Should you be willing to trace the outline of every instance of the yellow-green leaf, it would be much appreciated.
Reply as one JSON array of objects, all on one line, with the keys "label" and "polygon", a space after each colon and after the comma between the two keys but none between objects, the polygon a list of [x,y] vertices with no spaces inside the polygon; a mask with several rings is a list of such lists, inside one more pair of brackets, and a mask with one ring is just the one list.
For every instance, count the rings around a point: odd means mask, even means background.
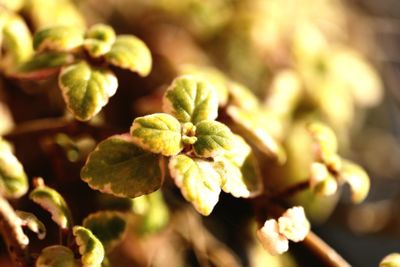
[{"label": "yellow-green leaf", "polygon": [[0,194],[8,198],[19,198],[27,192],[28,188],[28,179],[26,174],[22,165],[12,152],[11,147],[7,142],[0,137]]},{"label": "yellow-green leaf", "polygon": [[35,33],[33,39],[33,46],[35,50],[40,51],[48,50],[61,52],[73,50],[82,45],[84,40],[84,32],[79,27],[71,26],[55,26],[53,27],[45,28]]},{"label": "yellow-green leaf", "polygon": [[81,178],[88,183],[91,188],[107,193],[122,197],[136,197],[150,193],[160,188],[163,181],[163,168],[160,156],[147,152],[136,146],[129,135],[115,135],[101,142],[93,152],[89,156],[85,165],[81,171]]},{"label": "yellow-green leaf", "polygon": [[92,57],[99,57],[104,55],[110,51],[111,47],[114,42],[116,38],[115,32],[114,32],[113,28],[107,25],[103,24],[95,24],[87,31],[85,36],[84,47],[87,51]]},{"label": "yellow-green leaf", "polygon": [[247,110],[256,110],[258,109],[260,105],[258,100],[254,94],[252,93],[250,89],[241,84],[233,82],[231,82],[228,87],[230,99],[230,104],[241,108]]},{"label": "yellow-green leaf", "polygon": [[144,42],[134,36],[128,35],[119,35],[116,39],[109,52],[105,54],[105,59],[111,64],[121,68],[131,70],[129,71],[135,72],[142,76],[146,76],[150,73],[152,66],[152,59],[150,51]]},{"label": "yellow-green leaf", "polygon": [[46,229],[43,223],[33,214],[29,212],[22,211],[16,210],[16,212],[17,216],[21,219],[22,223],[22,225],[28,227],[32,232],[36,233],[39,239],[44,239],[46,235]]},{"label": "yellow-green leaf", "polygon": [[110,97],[114,95],[118,86],[118,82],[113,72],[107,69],[97,68],[90,66],[85,60],[69,66],[64,67],[61,71],[59,78],[59,85],[62,91],[63,97],[67,105],[67,107],[74,115],[78,119],[84,121],[89,120],[101,110],[101,108],[107,104]]},{"label": "yellow-green leaf", "polygon": [[181,140],[181,126],[178,120],[177,120],[171,115],[163,113],[157,113],[135,119],[131,127],[130,132],[133,138],[134,143],[140,147],[148,151],[161,154],[165,156],[170,156],[178,154],[182,150],[183,146]]},{"label": "yellow-green leaf", "polygon": [[14,11],[19,11],[23,6],[25,2],[25,0],[0,0],[0,6],[1,6],[9,10]]},{"label": "yellow-green leaf", "polygon": [[195,152],[197,156],[206,158],[209,157],[215,157],[220,155],[233,148],[234,144],[234,137],[232,132],[227,126],[222,123],[215,121],[209,121],[205,120],[207,121],[202,121],[196,124],[196,134],[197,140],[193,146]]},{"label": "yellow-green leaf", "polygon": [[379,267],[400,267],[400,253],[392,253],[384,257],[381,261],[379,265]]},{"label": "yellow-green leaf", "polygon": [[38,267],[78,267],[78,265],[75,260],[74,255],[74,253],[67,247],[59,245],[53,245],[55,246],[51,246],[44,248],[38,258],[37,258],[35,266]]},{"label": "yellow-green leaf", "polygon": [[181,122],[191,122],[195,124],[204,120],[216,120],[218,113],[218,98],[215,90],[210,84],[205,81],[190,75],[184,75],[175,79],[165,93],[163,100],[163,111],[176,117]]},{"label": "yellow-green leaf", "polygon": [[89,215],[89,216],[84,219],[83,226],[88,229],[99,239],[103,246],[106,252],[110,252],[124,237],[126,232],[126,220],[125,216],[121,213],[113,211],[100,211]]},{"label": "yellow-green leaf", "polygon": [[368,175],[364,169],[360,166],[350,161],[345,160],[343,163],[342,169],[340,173],[340,178],[349,184],[351,191],[351,195],[353,203],[359,203],[363,201],[367,197],[370,187],[370,180]]},{"label": "yellow-green leaf", "polygon": [[73,235],[75,236],[75,240],[79,248],[79,252],[81,256],[82,267],[100,267],[105,255],[104,247],[97,237],[88,229],[84,227],[80,226],[73,226]]},{"label": "yellow-green leaf", "polygon": [[220,189],[220,175],[214,168],[212,162],[199,159],[193,159],[185,155],[179,155],[171,158],[169,164],[169,170],[172,178],[174,179],[175,183],[180,189],[185,199],[192,203],[195,209],[201,214],[206,216],[210,214],[217,203],[219,199]]},{"label": "yellow-green leaf", "polygon": [[72,225],[72,220],[71,213],[67,204],[62,196],[55,190],[51,188],[44,185],[41,185],[36,188],[29,194],[29,198],[36,203],[49,212],[53,221],[59,225],[62,229],[70,228]]}]

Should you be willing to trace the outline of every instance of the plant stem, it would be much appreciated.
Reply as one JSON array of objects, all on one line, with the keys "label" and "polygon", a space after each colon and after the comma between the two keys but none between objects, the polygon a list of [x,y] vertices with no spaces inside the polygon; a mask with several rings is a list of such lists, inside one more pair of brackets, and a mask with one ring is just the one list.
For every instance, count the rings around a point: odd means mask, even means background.
[{"label": "plant stem", "polygon": [[304,190],[309,188],[310,186],[309,180],[305,180],[305,181],[300,182],[293,185],[284,189],[284,190],[267,194],[267,198],[272,199],[284,199],[284,198],[292,196],[297,193]]},{"label": "plant stem", "polygon": [[15,212],[7,200],[0,196],[0,231],[7,246],[10,255],[13,262],[15,266],[20,266],[22,267],[29,266],[29,255],[27,250],[27,246],[29,242],[29,240],[22,230],[21,223],[21,219],[17,216]]},{"label": "plant stem", "polygon": [[350,267],[351,265],[344,259],[331,247],[320,238],[314,233],[311,230],[310,232],[305,239],[304,238],[303,244],[308,248],[326,264],[326,266],[335,267]]}]

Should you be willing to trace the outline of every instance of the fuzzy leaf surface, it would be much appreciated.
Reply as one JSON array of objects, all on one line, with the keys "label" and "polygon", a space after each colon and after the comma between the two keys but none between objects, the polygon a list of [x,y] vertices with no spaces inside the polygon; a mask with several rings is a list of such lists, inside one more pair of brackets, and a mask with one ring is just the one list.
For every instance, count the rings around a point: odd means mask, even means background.
[{"label": "fuzzy leaf surface", "polygon": [[84,121],[89,120],[101,110],[101,108],[107,104],[110,97],[114,95],[118,86],[118,82],[113,72],[107,69],[96,68],[91,66],[86,61],[81,61],[81,62],[65,67],[61,71],[59,78],[59,85],[68,108],[74,115],[78,119]]},{"label": "fuzzy leaf surface", "polygon": [[130,130],[134,143],[145,150],[166,156],[170,156],[178,154],[182,150],[183,146],[181,142],[181,126],[178,120],[169,114],[161,113],[158,113],[136,118],[133,123]]},{"label": "fuzzy leaf surface", "polygon": [[213,163],[199,159],[193,159],[185,155],[179,155],[171,158],[169,164],[170,173],[174,180],[176,185],[179,187],[185,199],[192,203],[195,209],[201,214],[206,216],[210,214],[218,201],[220,192],[220,174],[213,168]]},{"label": "fuzzy leaf surface", "polygon": [[105,54],[105,58],[107,62],[118,67],[132,71],[137,73],[141,76],[146,76],[150,73],[152,66],[152,59],[150,51],[144,42],[134,36],[128,35],[119,35],[116,39],[109,52]]},{"label": "fuzzy leaf surface", "polygon": [[165,93],[163,100],[163,110],[177,118],[181,122],[191,122],[195,124],[204,120],[216,120],[218,113],[218,97],[213,87],[209,83],[190,75],[184,75],[175,79]]},{"label": "fuzzy leaf surface", "polygon": [[81,171],[81,178],[88,183],[91,188],[98,190],[104,193],[108,193],[116,196],[133,198],[150,193],[160,188],[163,181],[163,171],[162,162],[159,156],[145,151],[137,146],[129,135],[115,135],[101,142],[89,156],[85,165]]}]

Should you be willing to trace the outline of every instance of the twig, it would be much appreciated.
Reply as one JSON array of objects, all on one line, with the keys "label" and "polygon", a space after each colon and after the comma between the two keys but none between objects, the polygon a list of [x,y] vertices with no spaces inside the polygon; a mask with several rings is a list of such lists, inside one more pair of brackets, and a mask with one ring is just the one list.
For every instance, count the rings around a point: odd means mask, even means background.
[{"label": "twig", "polygon": [[15,212],[7,200],[0,196],[0,231],[5,241],[12,260],[16,266],[20,266],[22,267],[29,266],[29,255],[27,250],[27,246],[29,242],[28,237],[24,233],[21,226],[21,219],[17,216]]},{"label": "twig", "polygon": [[331,247],[320,238],[314,233],[310,232],[305,239],[304,238],[303,244],[308,248],[326,264],[326,266],[335,267],[350,267],[351,265],[344,259]]},{"label": "twig", "polygon": [[289,187],[288,187],[281,191],[271,193],[266,195],[267,198],[272,199],[284,199],[284,198],[292,196],[299,192],[309,188],[310,186],[309,180],[307,180],[295,184]]}]

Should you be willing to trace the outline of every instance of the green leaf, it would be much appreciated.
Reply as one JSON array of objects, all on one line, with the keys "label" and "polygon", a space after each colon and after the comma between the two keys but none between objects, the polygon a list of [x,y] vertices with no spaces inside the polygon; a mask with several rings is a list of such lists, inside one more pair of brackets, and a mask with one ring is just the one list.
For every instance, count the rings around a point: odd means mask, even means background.
[{"label": "green leaf", "polygon": [[46,50],[62,52],[66,51],[70,51],[77,48],[83,44],[84,38],[84,34],[82,30],[78,27],[70,26],[56,26],[52,27],[46,28],[35,33],[33,40],[33,45],[34,49],[40,52]]},{"label": "green leaf", "polygon": [[118,81],[114,74],[110,70],[92,67],[86,61],[81,61],[81,62],[65,67],[61,71],[59,78],[59,85],[62,91],[63,97],[67,104],[67,108],[72,112],[77,119],[84,121],[89,120],[101,110],[101,108],[107,104],[110,97],[114,95],[118,86]]},{"label": "green leaf", "polygon": [[72,63],[74,57],[70,54],[66,53],[54,52],[43,52],[45,53],[36,54],[30,59],[17,66],[9,75],[14,78],[23,79],[30,79],[34,80],[47,78],[49,76],[59,71],[60,67],[67,64]]},{"label": "green leaf", "polygon": [[363,201],[367,197],[370,187],[370,180],[368,175],[364,169],[360,166],[350,161],[346,160],[343,163],[342,169],[340,173],[340,178],[349,184],[351,191],[351,198],[354,203],[359,203]]},{"label": "green leaf", "polygon": [[239,129],[240,133],[253,143],[264,153],[274,158],[280,163],[284,163],[286,160],[286,154],[281,144],[272,136],[268,127],[269,121],[267,116],[262,116],[264,115],[261,111],[255,110],[248,110],[234,106],[229,106],[227,109],[227,113],[233,121],[236,127]]},{"label": "green leaf", "polygon": [[133,138],[133,142],[140,147],[148,151],[155,153],[159,153],[165,156],[170,156],[178,154],[182,150],[183,146],[181,140],[181,126],[178,120],[176,120],[172,115],[161,113],[154,114],[141,117],[135,119],[131,127],[130,132]]},{"label": "green leaf", "polygon": [[230,129],[222,123],[215,121],[202,121],[196,125],[196,134],[197,140],[193,145],[196,155],[200,157],[215,157],[220,155],[233,148],[234,144],[234,136]]},{"label": "green leaf", "polygon": [[0,194],[7,198],[19,198],[27,192],[28,188],[28,179],[26,175],[22,165],[18,160],[13,154],[10,145],[4,140],[0,136]]},{"label": "green leaf", "polygon": [[191,122],[195,124],[204,120],[213,120],[217,118],[218,112],[218,99],[214,88],[208,83],[202,80],[189,75],[181,76],[175,79],[164,95],[163,102],[163,111],[176,117],[180,122]]},{"label": "green leaf", "polygon": [[119,35],[116,39],[110,50],[105,56],[106,61],[115,66],[135,72],[142,76],[146,76],[150,73],[152,66],[152,59],[150,51],[144,42],[136,37],[129,35]]},{"label": "green leaf", "polygon": [[133,199],[133,211],[140,216],[138,219],[139,225],[138,229],[141,234],[151,234],[161,230],[166,226],[169,220],[169,211],[167,206],[163,198],[161,190]]},{"label": "green leaf", "polygon": [[219,104],[223,106],[227,103],[228,99],[228,85],[229,83],[227,79],[224,74],[217,69],[210,67],[199,66],[191,65],[184,65],[180,70],[180,74],[189,74],[201,79],[208,81],[215,89],[218,97]]},{"label": "green leaf", "polygon": [[3,45],[7,53],[5,58],[2,58],[3,63],[2,63],[5,67],[9,67],[14,66],[19,63],[29,58],[33,52],[32,45],[32,37],[28,27],[23,19],[19,16],[11,14],[8,18],[4,25],[3,32]]},{"label": "green leaf", "polygon": [[110,51],[111,47],[114,42],[116,38],[115,32],[114,32],[113,28],[107,25],[103,24],[96,24],[91,27],[86,33],[84,44],[84,47],[87,51],[92,57],[99,57],[104,55]]},{"label": "green leaf", "polygon": [[221,178],[218,172],[214,168],[212,162],[199,159],[193,159],[185,155],[178,155],[171,158],[169,164],[169,170],[172,178],[174,179],[175,183],[180,189],[185,199],[191,202],[196,210],[203,215],[207,216],[211,213],[219,198]]},{"label": "green leaf", "polygon": [[59,245],[53,245],[55,246],[51,246],[44,248],[38,258],[37,258],[35,266],[38,267],[78,267],[78,265],[75,260],[74,255],[74,253],[67,247]]},{"label": "green leaf", "polygon": [[145,151],[135,145],[129,135],[115,135],[101,142],[93,152],[89,156],[85,165],[81,171],[81,178],[88,183],[91,188],[107,193],[122,197],[128,197],[133,198],[150,193],[160,188],[164,177],[162,161],[159,156]]},{"label": "green leaf", "polygon": [[51,188],[44,185],[39,185],[29,194],[29,198],[36,203],[49,212],[53,221],[58,224],[61,228],[66,229],[72,227],[72,220],[71,213],[67,204],[62,196],[58,192]]},{"label": "green leaf", "polygon": [[106,252],[110,252],[124,237],[126,232],[126,219],[122,213],[111,211],[100,211],[89,215],[89,216],[84,219],[83,226],[91,231],[101,242]]},{"label": "green leaf", "polygon": [[252,93],[250,89],[241,84],[233,82],[231,82],[228,87],[230,99],[230,104],[238,107],[245,110],[256,110],[260,107],[259,101],[253,93]]},{"label": "green leaf", "polygon": [[234,147],[220,159],[216,159],[215,168],[219,173],[222,181],[221,184],[222,190],[227,193],[231,193],[235,197],[245,197],[243,198],[253,197],[259,194],[263,191],[263,183],[262,178],[257,160],[250,147],[240,135],[234,135]]},{"label": "green leaf", "polygon": [[79,248],[79,253],[82,255],[81,260],[83,267],[100,267],[102,262],[104,258],[105,253],[104,248],[102,244],[94,234],[88,229],[84,227],[80,226],[73,226],[73,235],[75,236],[75,240]]},{"label": "green leaf", "polygon": [[22,220],[22,225],[27,227],[33,232],[37,234],[39,239],[44,239],[46,235],[46,229],[43,223],[33,214],[29,212],[21,211],[16,210],[16,213],[18,217]]}]

